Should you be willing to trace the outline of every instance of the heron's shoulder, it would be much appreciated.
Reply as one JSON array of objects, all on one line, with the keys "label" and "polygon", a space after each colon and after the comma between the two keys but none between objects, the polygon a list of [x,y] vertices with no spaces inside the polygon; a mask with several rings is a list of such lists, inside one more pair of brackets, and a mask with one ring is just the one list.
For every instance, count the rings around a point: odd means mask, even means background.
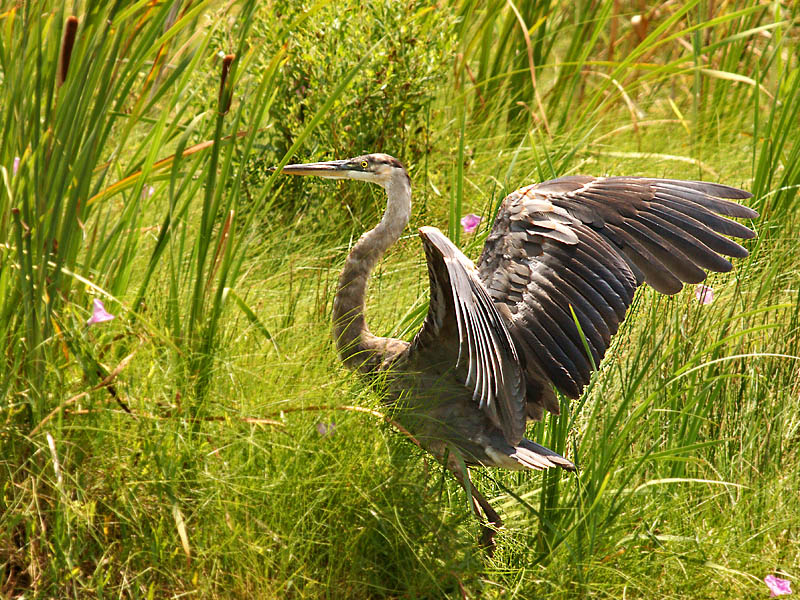
[{"label": "heron's shoulder", "polygon": [[510,193],[505,200],[509,202],[513,202],[522,200],[543,199],[557,195],[567,194],[573,192],[602,180],[604,178],[585,175],[570,175],[542,182],[530,184],[519,188]]}]

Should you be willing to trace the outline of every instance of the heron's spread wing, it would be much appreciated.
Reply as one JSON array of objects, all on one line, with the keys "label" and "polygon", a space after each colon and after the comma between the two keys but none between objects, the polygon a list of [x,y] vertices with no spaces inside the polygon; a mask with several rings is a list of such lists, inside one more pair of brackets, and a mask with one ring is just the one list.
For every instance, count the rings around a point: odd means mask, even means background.
[{"label": "heron's spread wing", "polygon": [[525,422],[525,406],[523,376],[514,345],[504,321],[482,283],[472,262],[436,227],[422,227],[420,231],[427,258],[431,291],[429,312],[422,329],[413,342],[412,347],[445,356],[448,348],[458,347],[457,365],[466,365],[465,385],[473,390],[473,398],[494,424],[502,430],[505,438],[512,444],[517,444],[523,438]]},{"label": "heron's spread wing", "polygon": [[[529,417],[540,419],[543,408],[558,413],[558,405],[552,390],[553,385],[568,396],[577,397],[590,378],[592,361],[598,365],[631,304],[636,287],[644,281],[662,293],[675,294],[687,283],[697,283],[705,279],[703,268],[725,273],[733,267],[721,254],[739,258],[748,255],[743,247],[720,234],[749,239],[755,235],[749,228],[723,217],[757,218],[757,212],[731,201],[750,197],[749,193],[723,185],[702,182],[626,177],[593,178],[571,176],[533,185],[515,191],[504,200],[478,263],[480,278],[505,319],[525,372],[527,409]],[[574,318],[577,318],[592,355],[589,359]]]}]

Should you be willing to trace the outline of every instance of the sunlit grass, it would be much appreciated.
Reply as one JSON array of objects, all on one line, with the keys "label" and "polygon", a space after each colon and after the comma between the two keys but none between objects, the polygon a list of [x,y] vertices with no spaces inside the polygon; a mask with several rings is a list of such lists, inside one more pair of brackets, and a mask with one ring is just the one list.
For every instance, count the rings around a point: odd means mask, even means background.
[{"label": "sunlit grass", "polygon": [[[126,63],[133,86],[132,112],[116,112],[101,145],[69,160],[88,177],[77,186],[60,170],[42,171],[48,146],[22,127],[13,110],[48,115],[27,101],[36,70],[54,74],[64,14],[1,13],[0,78],[3,84],[0,219],[0,326],[5,362],[0,381],[0,594],[51,597],[294,597],[697,598],[764,597],[763,576],[774,573],[798,585],[800,457],[800,355],[796,197],[800,179],[796,125],[800,104],[795,7],[730,5],[709,16],[706,3],[664,4],[640,36],[612,1],[521,5],[536,61],[536,98],[518,18],[505,2],[460,3],[461,22],[418,7],[399,28],[386,27],[387,7],[332,11],[324,4],[281,20],[247,4],[232,7],[238,28],[229,30],[222,8],[198,4],[196,16],[214,15],[213,27],[193,29],[191,15],[165,52],[182,57],[163,78],[148,79],[170,7],[126,9],[130,27],[144,23]],[[475,259],[500,199],[517,186],[567,173],[622,174],[714,180],[753,190],[759,236],[731,273],[713,276],[714,303],[700,306],[691,287],[669,299],[644,288],[585,396],[529,430],[530,436],[563,450],[581,466],[577,475],[478,471],[474,481],[500,511],[506,524],[493,559],[476,548],[477,528],[462,489],[440,466],[375,415],[346,407],[382,409],[377,392],[338,365],[328,321],[336,280],[349,247],[381,212],[383,192],[355,182],[303,184],[242,176],[248,162],[326,156],[374,136],[380,115],[361,113],[344,79],[306,81],[328,93],[307,101],[317,110],[297,120],[304,92],[296,86],[302,50],[289,37],[294,25],[307,37],[333,31],[356,48],[383,48],[387,39],[365,39],[364,31],[379,32],[415,60],[425,50],[408,42],[410,27],[430,49],[421,59],[435,65],[444,51],[464,53],[434,73],[417,73],[380,53],[360,53],[335,66],[363,89],[383,66],[406,74],[429,101],[407,100],[420,114],[400,116],[420,129],[402,132],[414,183],[415,210],[410,228],[375,271],[368,300],[368,320],[375,333],[411,337],[425,307],[428,281],[415,227],[425,224],[454,229],[465,211],[485,217],[477,234],[460,234],[462,248]],[[51,248],[31,217],[14,222],[14,207],[73,226],[59,289],[49,304],[38,286],[54,286]],[[240,56],[230,112],[220,115],[218,46]],[[65,87],[53,105],[65,129],[91,126],[89,115],[57,108],[70,99],[90,104],[79,88]],[[92,36],[78,47],[75,64],[100,78],[106,62],[80,63],[93,43],[111,56],[121,48]],[[81,225],[70,220],[66,204],[38,204],[35,190],[49,186],[81,209]],[[15,29],[24,17],[41,24],[45,65],[36,67],[36,45]],[[86,328],[88,310],[95,295],[104,296],[116,320]],[[99,37],[104,21],[78,14],[81,27]],[[293,137],[275,143],[273,121],[280,118]],[[219,143],[185,155],[185,150],[210,139]],[[365,130],[331,135],[347,122]],[[14,155],[23,157],[20,175],[10,173]],[[99,383],[112,373],[114,396]],[[281,61],[291,54],[294,71],[285,72]],[[126,87],[106,89],[109,102]],[[24,221],[35,243],[27,251]],[[58,329],[41,328],[50,313]],[[271,47],[278,31],[288,45]]]}]

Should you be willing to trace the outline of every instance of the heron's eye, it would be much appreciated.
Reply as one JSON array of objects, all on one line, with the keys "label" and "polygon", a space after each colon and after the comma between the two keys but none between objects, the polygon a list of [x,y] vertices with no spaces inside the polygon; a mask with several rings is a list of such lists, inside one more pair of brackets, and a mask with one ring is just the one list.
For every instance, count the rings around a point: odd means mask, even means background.
[{"label": "heron's eye", "polygon": [[365,169],[368,167],[368,163],[365,159],[364,161],[361,161],[361,167]]}]

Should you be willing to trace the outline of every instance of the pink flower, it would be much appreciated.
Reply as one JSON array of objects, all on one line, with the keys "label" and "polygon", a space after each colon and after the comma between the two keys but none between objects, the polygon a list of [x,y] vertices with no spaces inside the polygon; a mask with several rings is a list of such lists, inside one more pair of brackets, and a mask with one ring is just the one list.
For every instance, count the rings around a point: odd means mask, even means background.
[{"label": "pink flower", "polygon": [[143,187],[141,194],[142,199],[146,199],[150,197],[154,194],[155,190],[156,189],[152,186],[148,185]]},{"label": "pink flower", "polygon": [[712,303],[714,299],[714,293],[712,288],[703,284],[698,284],[695,289],[695,295],[698,302],[702,305],[706,305]]},{"label": "pink flower", "polygon": [[463,228],[465,233],[471,233],[475,231],[480,223],[482,219],[480,216],[470,213],[461,218],[460,222]]},{"label": "pink flower", "polygon": [[790,581],[779,578],[773,575],[768,575],[763,579],[770,591],[770,596],[774,597],[781,595],[787,595],[792,593]]},{"label": "pink flower", "polygon": [[334,422],[328,423],[318,422],[315,427],[317,432],[320,436],[325,437],[333,435],[335,431],[336,426]]},{"label": "pink flower", "polygon": [[101,300],[97,299],[93,299],[93,305],[92,316],[86,321],[89,326],[113,320],[115,316],[107,312]]},{"label": "pink flower", "polygon": [[12,171],[12,175],[16,175],[17,174],[20,162],[20,157],[14,157],[13,162]]}]

